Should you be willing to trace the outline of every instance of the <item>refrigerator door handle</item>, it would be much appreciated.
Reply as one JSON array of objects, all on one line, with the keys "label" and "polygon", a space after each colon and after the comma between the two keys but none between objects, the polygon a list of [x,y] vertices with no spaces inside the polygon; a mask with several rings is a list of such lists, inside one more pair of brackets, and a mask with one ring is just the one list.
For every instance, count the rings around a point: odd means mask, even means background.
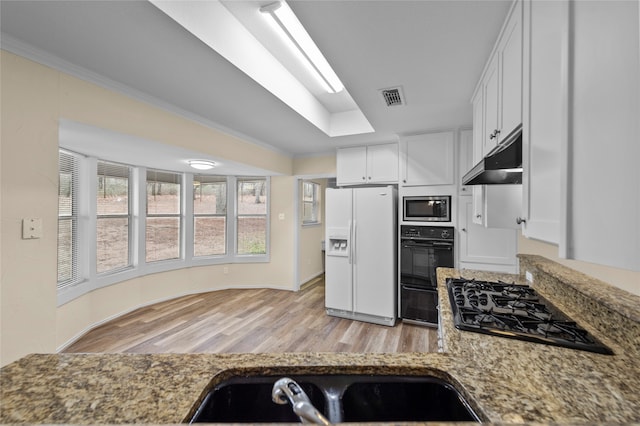
[{"label": "refrigerator door handle", "polygon": [[355,220],[354,219],[352,228],[353,228],[352,238],[351,240],[352,254],[353,260],[352,258],[352,263],[355,264],[357,260],[357,248],[356,244],[357,226],[357,221]]},{"label": "refrigerator door handle", "polygon": [[353,234],[353,224],[351,220],[349,220],[348,224],[349,230],[348,245],[347,249],[348,253],[348,263],[352,265],[352,254]]}]

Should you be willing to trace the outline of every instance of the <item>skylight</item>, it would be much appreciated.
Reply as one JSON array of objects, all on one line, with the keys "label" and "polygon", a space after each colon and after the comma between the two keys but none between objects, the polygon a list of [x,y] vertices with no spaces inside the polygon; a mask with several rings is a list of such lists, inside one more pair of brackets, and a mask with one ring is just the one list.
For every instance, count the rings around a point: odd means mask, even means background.
[{"label": "skylight", "polygon": [[328,93],[319,83],[310,81],[308,70],[301,72],[299,66],[291,65],[291,52],[282,42],[282,38],[273,32],[273,28],[260,10],[262,2],[258,1],[174,1],[149,0],[153,4],[212,49],[222,56],[311,123],[330,137],[350,135],[375,132],[373,128],[345,88],[337,93]]}]

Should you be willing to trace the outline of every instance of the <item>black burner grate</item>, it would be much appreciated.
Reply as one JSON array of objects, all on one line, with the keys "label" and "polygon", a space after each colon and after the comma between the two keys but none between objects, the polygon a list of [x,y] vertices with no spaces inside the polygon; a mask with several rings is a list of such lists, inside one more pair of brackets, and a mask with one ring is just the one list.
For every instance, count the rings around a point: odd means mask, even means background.
[{"label": "black burner grate", "polygon": [[458,329],[536,342],[605,354],[614,354],[611,350],[561,312],[529,286],[497,282],[470,280],[459,278],[448,278],[447,285],[454,317],[454,324]]}]

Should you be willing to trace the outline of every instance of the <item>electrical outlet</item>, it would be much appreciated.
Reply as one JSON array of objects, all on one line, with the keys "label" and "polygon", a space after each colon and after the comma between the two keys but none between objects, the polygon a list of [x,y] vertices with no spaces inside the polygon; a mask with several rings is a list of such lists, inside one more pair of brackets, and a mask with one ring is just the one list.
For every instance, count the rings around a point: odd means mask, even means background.
[{"label": "electrical outlet", "polygon": [[223,268],[223,272],[224,274],[228,274],[229,273],[229,269],[228,266],[224,266]]},{"label": "electrical outlet", "polygon": [[525,275],[526,281],[530,283],[533,283],[533,276],[531,272],[527,271],[526,270]]}]

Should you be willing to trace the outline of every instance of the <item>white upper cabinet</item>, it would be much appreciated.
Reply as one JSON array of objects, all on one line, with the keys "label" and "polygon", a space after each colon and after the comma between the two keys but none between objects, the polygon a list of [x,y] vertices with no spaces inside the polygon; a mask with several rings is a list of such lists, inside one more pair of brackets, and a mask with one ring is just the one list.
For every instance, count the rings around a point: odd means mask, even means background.
[{"label": "white upper cabinet", "polygon": [[564,80],[568,87],[565,93],[568,107],[568,114],[561,170],[564,193],[561,192],[560,256],[632,270],[640,271],[640,168],[638,164],[640,153],[640,3],[636,1],[572,1],[568,45],[570,68]]},{"label": "white upper cabinet", "polygon": [[[482,141],[484,154],[488,153],[504,138],[522,122],[522,12],[523,8],[522,1],[516,1],[513,5],[480,81],[476,89],[476,98],[482,96],[483,120]],[[474,113],[474,128],[478,127]]]},{"label": "white upper cabinet", "polygon": [[482,149],[483,154],[487,153],[496,146],[500,130],[499,115],[500,101],[499,78],[499,56],[495,55],[491,61],[486,73],[482,88],[484,103],[483,107],[484,111],[484,129]]},{"label": "white upper cabinet", "polygon": [[507,136],[515,128],[522,123],[522,73],[523,69],[522,64],[522,36],[523,32],[522,23],[522,2],[516,3],[511,16],[505,27],[498,50],[500,52],[501,64],[501,96],[500,117],[498,141]]},{"label": "white upper cabinet", "polygon": [[528,1],[524,3],[523,85],[526,89],[523,93],[524,120],[523,125],[523,180],[522,231],[524,236],[551,243],[558,244],[559,240],[560,207],[561,191],[560,162],[563,132],[562,63],[563,49],[566,49],[565,40],[565,33],[568,20],[568,1],[559,0],[551,2]]},{"label": "white upper cabinet", "polygon": [[454,157],[455,148],[454,143],[454,132],[448,131],[402,137],[400,143],[401,186],[444,185],[451,185],[455,183],[455,177],[454,172],[455,168]]},{"label": "white upper cabinet", "polygon": [[337,185],[356,185],[386,183],[397,183],[398,179],[398,146],[396,143],[388,144],[342,148],[337,149]]},{"label": "white upper cabinet", "polygon": [[[522,15],[523,7],[522,0],[514,2],[476,89],[473,99],[473,164],[477,163],[493,149],[522,122]],[[498,228],[519,228],[518,219],[522,214],[522,185],[473,185],[471,190],[472,194],[472,212],[470,219],[475,224]]]},{"label": "white upper cabinet", "polygon": [[375,145],[367,147],[367,177],[369,182],[390,183],[397,183],[398,179],[398,144],[394,143],[392,144]]}]

